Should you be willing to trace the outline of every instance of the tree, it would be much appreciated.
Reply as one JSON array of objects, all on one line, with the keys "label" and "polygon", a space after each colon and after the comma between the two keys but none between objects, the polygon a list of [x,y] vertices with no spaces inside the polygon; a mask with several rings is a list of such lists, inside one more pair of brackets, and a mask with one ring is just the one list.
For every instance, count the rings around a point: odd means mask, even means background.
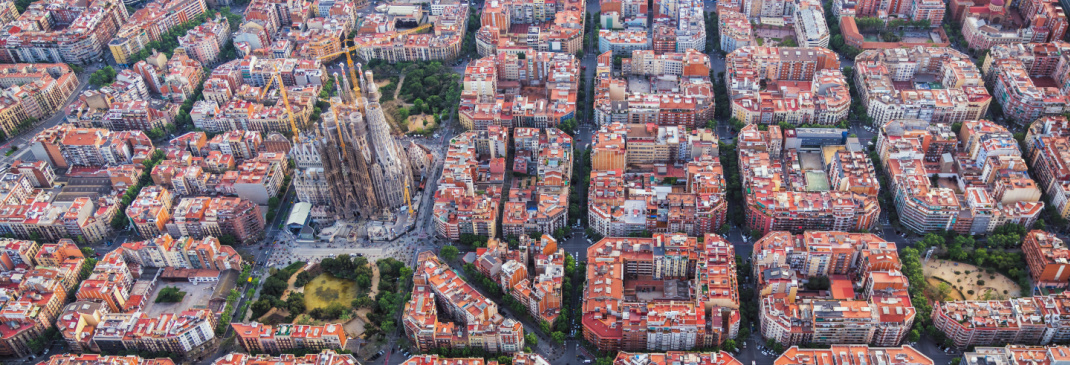
[{"label": "tree", "polygon": [[536,336],[532,333],[528,332],[530,333],[525,334],[525,341],[528,345],[533,346],[537,346],[539,341],[537,336]]},{"label": "tree", "polygon": [[392,320],[388,320],[384,322],[383,323],[380,327],[384,333],[388,334],[392,334],[395,330],[396,328],[395,324]]},{"label": "tree", "polygon": [[938,289],[939,298],[941,298],[941,300],[946,300],[950,297],[951,289],[950,285],[949,284],[945,282],[941,282],[938,286],[937,291]]},{"label": "tree", "polygon": [[123,209],[118,210],[110,223],[112,228],[115,230],[120,230],[126,228],[128,224],[128,219]]},{"label": "tree", "polygon": [[550,333],[550,325],[548,322],[544,321],[540,321],[540,328],[543,332],[544,333]]},{"label": "tree", "polygon": [[105,67],[92,73],[89,78],[89,83],[97,87],[111,84],[115,80],[116,72],[111,66]]},{"label": "tree", "polygon": [[251,308],[253,312],[253,317],[258,318],[268,312],[272,308],[272,304],[270,300],[262,297],[262,298],[252,304]]},{"label": "tree", "polygon": [[929,233],[921,240],[916,242],[916,245],[919,250],[923,250],[932,247],[944,247],[945,241],[944,237],[941,236],[934,233]]},{"label": "tree", "polygon": [[456,246],[448,245],[443,247],[442,247],[440,251],[440,255],[444,260],[448,261],[452,261],[456,259],[458,254],[458,250]]},{"label": "tree", "polygon": [[564,333],[554,331],[556,332],[551,333],[551,339],[552,339],[554,343],[559,344],[559,345],[564,343],[565,337]]},{"label": "tree", "polygon": [[286,301],[287,307],[290,312],[294,314],[300,313],[304,313],[306,309],[306,306],[303,293],[296,292],[298,293],[291,293]]},{"label": "tree", "polygon": [[988,260],[988,256],[987,249],[983,248],[979,248],[974,251],[973,256],[974,262],[977,266],[981,266]]},{"label": "tree", "polygon": [[357,286],[361,289],[365,290],[371,287],[371,279],[366,275],[362,274],[362,275],[357,276],[356,281],[355,279]]},{"label": "tree", "polygon": [[818,276],[810,279],[805,285],[808,290],[828,290],[830,287],[830,279],[826,276]]},{"label": "tree", "polygon": [[155,301],[157,303],[174,303],[181,302],[187,292],[180,291],[177,287],[164,287],[159,293]]},{"label": "tree", "polygon": [[280,297],[287,288],[288,284],[284,281],[280,279],[275,276],[269,276],[264,282],[261,292],[263,294]]},{"label": "tree", "polygon": [[735,350],[737,346],[736,342],[732,339],[728,339],[724,344],[721,349],[724,351],[728,351],[730,352]]},{"label": "tree", "polygon": [[906,338],[907,342],[915,342],[919,340],[920,338],[920,334],[918,330],[916,329],[912,329],[908,334]]},{"label": "tree", "polygon": [[222,245],[226,245],[233,246],[237,244],[238,240],[236,236],[229,234],[225,234],[219,237],[218,236],[219,243]]},{"label": "tree", "polygon": [[375,302],[372,298],[366,295],[362,295],[354,299],[351,304],[355,308],[366,308],[370,309],[374,306]]}]

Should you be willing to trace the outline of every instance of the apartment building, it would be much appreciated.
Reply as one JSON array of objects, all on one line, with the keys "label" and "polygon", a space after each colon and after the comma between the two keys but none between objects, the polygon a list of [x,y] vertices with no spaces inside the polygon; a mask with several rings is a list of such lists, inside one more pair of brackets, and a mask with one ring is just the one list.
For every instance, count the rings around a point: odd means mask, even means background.
[{"label": "apartment building", "polygon": [[1039,118],[1047,116],[1058,116],[1070,111],[1070,75],[1070,55],[1070,44],[1056,39],[1051,43],[1019,43],[994,46],[982,67],[985,83],[992,87],[995,98],[1001,105],[1005,115],[1020,124],[1031,123]]},{"label": "apartment building", "polygon": [[136,163],[151,156],[155,149],[150,139],[141,131],[132,131],[114,132],[102,129],[78,128],[68,124],[61,124],[44,130],[33,137],[30,142],[30,149],[36,159],[47,162],[55,169],[67,169],[74,166],[100,166]]},{"label": "apartment building", "polygon": [[260,353],[271,353],[275,354],[286,351],[299,350],[314,350],[319,351],[326,350],[345,349],[348,338],[341,324],[328,324],[317,326],[286,324],[275,326],[253,322],[248,323],[231,323],[231,327],[237,335],[237,341],[246,351]]},{"label": "apartment building", "polygon": [[141,237],[146,238],[155,237],[160,233],[167,230],[165,226],[171,218],[171,194],[166,187],[154,185],[141,188],[141,192],[137,196],[126,208],[126,215],[133,223]]},{"label": "apartment building", "polygon": [[598,35],[598,49],[600,54],[610,52],[614,55],[625,55],[638,50],[651,50],[652,46],[651,39],[646,30],[634,30],[616,31],[601,29]]},{"label": "apartment building", "polygon": [[981,73],[966,54],[950,48],[917,46],[909,48],[897,48],[865,51],[856,58],[855,69],[855,81],[862,104],[875,126],[882,126],[890,121],[902,119],[919,119],[934,123],[954,124],[983,118],[993,98],[984,86]]},{"label": "apartment building", "polygon": [[1065,360],[1070,353],[1070,349],[1065,346],[1032,346],[1011,344],[1000,347],[979,347],[971,351],[963,353],[962,365],[978,365],[986,363],[996,362],[1013,363],[1018,361],[1025,362],[1040,362],[1057,363]]},{"label": "apartment building", "polygon": [[726,57],[726,79],[732,104],[732,116],[747,124],[777,124],[784,122],[797,125],[804,124],[815,124],[834,125],[846,118],[851,101],[846,80],[839,69],[838,57],[831,51],[825,48],[761,47],[746,47],[735,50]]},{"label": "apartment building", "polygon": [[[430,355],[414,355],[402,363],[404,365],[498,365],[499,363],[493,360],[486,360],[482,358],[446,358],[434,354]],[[517,364],[531,365],[544,365],[545,360],[536,354],[528,354],[518,353],[513,355],[515,360],[519,359],[522,361]],[[529,356],[540,359],[541,361],[534,361],[528,360],[524,356]]]},{"label": "apartment building", "polygon": [[19,174],[25,177],[34,187],[43,188],[51,188],[56,178],[55,170],[45,161],[34,161],[32,162],[19,160],[15,160],[11,165],[9,172],[15,174]]},{"label": "apartment building", "polygon": [[526,175],[528,177],[514,177],[507,202],[503,204],[502,233],[507,236],[523,236],[534,232],[551,234],[568,226],[568,199],[572,174],[572,137],[555,128],[549,128],[544,131],[536,128],[515,128],[513,139],[515,144],[514,151],[513,173]]},{"label": "apartment building", "polygon": [[124,351],[164,352],[185,358],[189,353],[200,350],[215,338],[214,332],[216,315],[211,309],[192,309],[176,313],[164,313],[157,317],[151,317],[140,311],[128,313],[105,313],[93,333],[91,343],[93,350],[101,352]]},{"label": "apartment building", "polygon": [[730,353],[721,351],[717,352],[694,352],[672,351],[660,353],[631,353],[630,352],[618,352],[613,362],[614,365],[659,365],[682,364],[736,365],[743,365],[743,363],[733,357]]},{"label": "apartment building", "polygon": [[738,49],[755,45],[755,39],[753,34],[752,25],[745,15],[739,12],[726,9],[719,13],[719,20],[720,48],[723,52],[730,53]]},{"label": "apartment building", "polygon": [[106,303],[93,301],[76,301],[65,306],[63,310],[57,318],[55,324],[61,335],[70,347],[72,352],[81,353],[92,351],[89,344],[92,334],[104,314],[108,313],[108,308]]},{"label": "apartment building", "polygon": [[[894,346],[899,344],[910,330],[917,313],[910,301],[908,290],[909,284],[900,270],[902,265],[898,258],[894,243],[887,242],[876,235],[830,231],[807,231],[797,236],[787,232],[772,232],[757,241],[752,252],[752,268],[760,297],[760,319],[762,336],[786,345],[817,344],[870,344],[878,346]],[[831,285],[828,291],[807,291],[802,283],[818,277],[830,278]],[[864,292],[856,294],[852,288],[864,288]]]},{"label": "apartment building", "polygon": [[[588,216],[590,226],[604,236],[627,236],[633,233],[650,232],[684,232],[694,236],[718,230],[724,223],[727,211],[724,174],[716,148],[712,145],[717,139],[713,131],[702,129],[683,134],[678,126],[663,126],[613,123],[605,126],[595,134],[592,149],[592,171],[590,177]],[[668,168],[679,163],[683,168]]]},{"label": "apartment building", "polygon": [[[777,126],[771,124],[766,132],[751,124],[740,131],[738,148],[740,173],[746,193],[746,221],[749,228],[765,233],[784,230],[799,233],[808,230],[864,231],[875,225],[881,209],[874,196],[869,194],[880,188],[868,173],[873,169],[869,160],[854,152],[862,149],[858,142],[847,142],[843,136],[844,130],[814,129],[791,129],[783,131]],[[839,160],[842,156],[845,162],[838,162],[839,166],[856,165],[859,179],[850,184],[838,170],[824,170],[821,161]]]},{"label": "apartment building", "polygon": [[170,267],[179,268],[213,270],[221,271],[228,270],[241,270],[243,262],[242,258],[231,246],[220,244],[218,238],[209,236],[202,239],[196,239],[186,236],[175,239],[167,232],[150,239],[123,243],[120,251],[127,262],[135,263],[142,267],[165,268]]},{"label": "apartment building", "polygon": [[6,62],[87,64],[98,60],[102,57],[108,43],[128,20],[130,16],[120,0],[97,0],[85,2],[75,2],[63,0],[42,0],[29,5],[17,19],[8,23],[9,27],[0,43],[0,58]]},{"label": "apartment building", "polygon": [[104,303],[109,313],[122,313],[130,298],[135,274],[139,274],[139,271],[132,272],[123,259],[122,251],[113,251],[104,256],[97,264],[88,278],[82,281],[75,294],[76,300]]},{"label": "apartment building", "polygon": [[18,63],[0,67],[0,104],[0,129],[6,136],[13,136],[26,129],[28,123],[50,117],[62,107],[66,100],[79,85],[78,78],[66,64],[60,63],[55,64],[41,63]]},{"label": "apartment building", "polygon": [[279,164],[261,160],[247,161],[239,165],[233,170],[224,172],[220,177],[220,181],[215,190],[228,195],[237,196],[242,199],[250,201],[258,205],[267,205],[270,199],[279,195],[284,178],[283,167]]},{"label": "apartment building", "polygon": [[232,235],[240,242],[250,242],[259,238],[263,230],[265,222],[258,205],[248,200],[236,197],[190,197],[180,199],[175,206],[171,220],[166,224],[167,232],[174,237],[190,236],[196,239],[201,239],[207,236],[218,237],[224,235]]},{"label": "apartment building", "polygon": [[265,354],[253,355],[241,353],[231,353],[219,358],[215,359],[212,365],[235,365],[258,364],[291,365],[359,365],[358,360],[351,354],[338,354],[331,350],[324,350],[317,354],[308,354],[300,357],[292,354],[271,355]]},{"label": "apartment building", "polygon": [[846,191],[873,196],[877,196],[880,190],[880,186],[876,171],[866,153],[862,151],[850,151],[842,150],[836,152],[828,168],[828,173],[830,180],[831,188],[841,191]]},{"label": "apartment building", "polygon": [[1052,234],[1039,230],[1031,230],[1023,239],[1022,248],[1033,281],[1037,287],[1058,288],[1066,288],[1070,283],[1070,251],[1062,240]]},{"label": "apartment building", "polygon": [[[219,133],[237,130],[256,131],[263,133],[279,132],[293,133],[290,121],[290,111],[297,125],[307,125],[319,94],[327,77],[326,67],[315,59],[277,58],[261,58],[249,54],[246,58],[223,63],[214,69],[204,82],[205,100],[196,101],[190,113],[193,124],[207,132]],[[280,87],[271,81],[277,69],[289,99],[284,100],[275,88]],[[274,89],[263,90],[269,86]],[[286,101],[290,104],[287,110]]]},{"label": "apartment building", "polygon": [[[499,313],[495,303],[482,295],[450,269],[433,252],[427,251],[418,254],[418,264],[414,279],[414,287],[411,299],[406,303],[402,316],[402,325],[408,338],[422,351],[429,351],[436,348],[479,348],[492,353],[520,353],[524,347],[524,332],[522,324],[512,319],[506,319]],[[457,322],[439,322],[437,314],[440,304],[445,316]]]},{"label": "apartment building", "polygon": [[997,346],[1009,343],[1023,345],[1046,345],[1065,341],[1068,334],[1066,316],[1068,305],[1067,295],[1062,293],[1050,295],[1002,300],[954,301],[940,302],[934,303],[932,313],[933,325],[953,342],[954,346],[961,349],[971,346]]},{"label": "apartment building", "polygon": [[774,365],[804,365],[818,362],[828,365],[848,365],[857,363],[892,364],[935,365],[936,363],[920,351],[911,346],[905,345],[898,347],[872,347],[865,345],[834,345],[827,349],[805,349],[794,346],[790,347],[773,362]]},{"label": "apartment building", "polygon": [[[602,351],[680,351],[717,346],[736,336],[740,325],[739,299],[735,283],[735,264],[733,247],[717,234],[706,234],[703,242],[683,234],[656,234],[651,238],[606,237],[588,248],[587,285],[584,290],[582,313],[583,337]],[[638,284],[643,290],[624,290]],[[686,289],[691,286],[704,289],[697,292]],[[650,278],[630,283],[637,276]]]},{"label": "apartment building", "polygon": [[88,365],[99,364],[122,365],[175,365],[174,361],[168,358],[145,359],[138,356],[131,355],[123,356],[112,356],[93,354],[55,354],[48,358],[43,360],[38,364],[47,365]]},{"label": "apartment building", "polygon": [[[177,196],[223,195],[239,197],[259,205],[267,205],[270,199],[277,196],[283,187],[282,183],[288,171],[286,155],[280,153],[247,151],[239,150],[249,145],[239,141],[235,144],[215,143],[208,145],[201,152],[210,151],[197,158],[189,151],[171,151],[166,159],[157,164],[150,173],[155,184],[170,189]],[[223,152],[215,148],[226,150],[232,147],[229,151],[246,156],[253,155],[257,157],[239,162],[235,155]],[[237,131],[237,135],[248,134],[253,132]],[[247,141],[252,143],[255,139]]]},{"label": "apartment building", "polygon": [[535,318],[552,324],[560,314],[563,302],[562,289],[564,275],[565,255],[564,251],[557,248],[557,241],[548,234],[543,234],[538,240],[526,234],[519,236],[519,248],[511,250],[506,242],[493,239],[488,240],[487,250],[476,257],[475,265],[480,272],[492,279],[502,287],[509,289],[509,294],[526,308]]},{"label": "apartment building", "polygon": [[[69,200],[47,195],[34,197],[24,200],[16,199],[0,206],[0,234],[9,234],[22,239],[34,238],[52,241],[68,238],[72,238],[94,243],[103,241],[111,231],[110,221],[118,211],[119,199],[119,192],[113,189],[113,183],[108,179],[110,172],[102,170],[96,170],[90,174],[84,174],[80,171],[72,172],[72,186],[90,189],[97,189],[97,197],[77,197]],[[89,183],[82,186],[83,181]]]},{"label": "apartment building", "polygon": [[[665,53],[658,54],[653,51],[633,51],[631,59],[623,59],[620,71],[621,78],[614,78],[613,54],[608,52],[599,55],[594,88],[595,122],[603,126],[615,122],[635,124],[653,123],[660,126],[674,125],[691,128],[702,127],[713,115],[714,107],[709,57],[698,51],[690,49],[683,52]],[[627,81],[628,76],[656,78],[657,82],[644,87],[635,86]]]},{"label": "apartment building", "polygon": [[122,22],[114,36],[107,43],[109,49],[118,64],[126,65],[130,63],[130,59],[145,48],[151,42],[159,42],[171,29],[191,20],[206,12],[207,6],[204,0],[159,0],[148,4],[137,10]]},{"label": "apartment building", "polygon": [[[563,121],[576,118],[576,105],[580,73],[579,61],[573,54],[539,51],[527,48],[486,57],[470,62],[465,69],[459,113],[461,123],[465,128],[482,130],[490,126],[540,128],[554,128]],[[542,92],[532,92],[541,88]]]},{"label": "apartment building", "polygon": [[4,2],[0,7],[0,22],[6,24],[18,18],[19,12],[17,8],[13,2]]},{"label": "apartment building", "polygon": [[453,137],[444,159],[443,168],[434,196],[433,214],[436,234],[443,238],[456,241],[463,234],[472,234],[490,237],[496,236],[499,211],[505,171],[505,149],[492,146],[507,146],[510,137],[506,128],[492,126],[483,131],[469,131]]},{"label": "apartment building", "polygon": [[[432,18],[435,32],[418,34],[398,34],[404,30],[395,29],[400,17],[388,14],[374,14],[364,19],[355,39],[359,57],[364,60],[381,59],[389,63],[456,59],[460,55],[469,17],[469,7],[461,4],[452,4],[435,8],[439,13]],[[405,19],[406,22],[418,22],[409,15],[409,19]]]},{"label": "apartment building", "polygon": [[1059,116],[1041,117],[1033,122],[1028,129],[1025,141],[1026,150],[1024,156],[1034,170],[1038,185],[1050,197],[1050,202],[1059,214],[1064,217],[1070,216],[1070,168],[1070,155],[1066,155],[1070,149],[1070,143],[1067,139],[1070,134],[1070,124],[1065,117]]},{"label": "apartment building", "polygon": [[796,38],[800,47],[816,47],[827,48],[830,37],[830,34],[824,16],[824,11],[819,3],[805,1],[801,3],[812,6],[801,6],[794,11],[794,29]]},{"label": "apartment building", "polygon": [[482,25],[477,36],[477,48],[483,57],[494,56],[503,48],[525,47],[541,51],[556,52],[574,54],[582,49],[584,36],[584,12],[586,8],[586,0],[570,0],[557,3],[529,2],[510,0],[488,2],[484,7],[480,16]]},{"label": "apartment building", "polygon": [[[343,10],[340,15],[309,19],[306,23],[308,28],[304,30],[288,32],[285,38],[286,43],[276,42],[272,44],[271,50],[274,55],[307,59],[320,59],[324,61],[329,61],[337,56],[343,47],[342,41],[353,29],[354,24],[351,10]],[[343,7],[342,3],[335,4]]]},{"label": "apartment building", "polygon": [[987,49],[1000,44],[1012,45],[1020,43],[1040,43],[1061,41],[1067,30],[1068,24],[1066,16],[1059,2],[1050,0],[1031,0],[1009,6],[1000,1],[977,0],[956,0],[949,3],[953,18],[961,24],[963,35],[970,49]]},{"label": "apartment building", "polygon": [[64,240],[54,244],[39,245],[34,241],[6,239],[1,242],[0,259],[0,280],[7,284],[2,293],[0,315],[4,320],[0,327],[0,354],[7,356],[26,356],[32,353],[30,342],[43,335],[47,329],[51,328],[60,313],[70,291],[77,284],[78,276],[85,259],[78,247],[71,240]]},{"label": "apartment building", "polygon": [[262,134],[256,131],[240,130],[233,130],[219,134],[208,140],[206,145],[209,150],[214,151],[220,151],[221,153],[233,155],[237,160],[249,160],[255,158],[262,148],[263,144]]},{"label": "apartment building", "polygon": [[214,18],[190,30],[183,36],[178,38],[178,42],[186,51],[191,58],[205,65],[213,64],[218,61],[218,57],[221,50],[225,48],[230,39],[230,26],[227,18],[217,13]]},{"label": "apartment building", "polygon": [[117,131],[131,130],[144,131],[157,130],[161,131],[172,127],[174,118],[177,113],[179,105],[157,100],[148,99],[109,103],[104,107],[99,109],[84,103],[75,103],[68,107],[68,121],[81,128],[96,128]]},{"label": "apartment building", "polygon": [[[897,212],[903,225],[916,232],[929,232],[951,230],[964,234],[985,234],[1004,224],[1014,223],[1030,227],[1045,204],[1040,201],[1041,189],[1028,173],[1025,161],[1012,135],[1003,127],[987,120],[966,121],[956,138],[947,124],[931,124],[923,120],[901,120],[889,122],[882,128],[875,148],[890,179]],[[954,188],[945,184],[954,180]]]},{"label": "apartment building", "polygon": [[[687,1],[657,1],[648,5],[635,1],[612,1],[605,4],[600,21],[603,29],[598,34],[599,53],[612,52],[617,55],[628,54],[635,50],[652,50],[659,54],[669,52],[683,52],[690,49],[705,52],[705,22],[702,2],[686,0]],[[648,24],[648,17],[652,14],[652,21]],[[648,15],[648,10],[654,12]]]}]

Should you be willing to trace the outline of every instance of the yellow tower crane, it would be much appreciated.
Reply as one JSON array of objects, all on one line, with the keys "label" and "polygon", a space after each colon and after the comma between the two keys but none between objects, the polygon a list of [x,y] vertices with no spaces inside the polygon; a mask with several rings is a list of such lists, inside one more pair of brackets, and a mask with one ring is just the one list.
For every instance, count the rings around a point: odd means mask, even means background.
[{"label": "yellow tower crane", "polygon": [[285,107],[291,127],[295,144],[300,141],[300,129],[297,127],[292,109],[289,102],[285,87],[281,79],[280,74],[276,64],[272,76],[265,85],[258,99],[262,100],[273,84],[277,85],[280,91],[280,94],[284,103]]}]

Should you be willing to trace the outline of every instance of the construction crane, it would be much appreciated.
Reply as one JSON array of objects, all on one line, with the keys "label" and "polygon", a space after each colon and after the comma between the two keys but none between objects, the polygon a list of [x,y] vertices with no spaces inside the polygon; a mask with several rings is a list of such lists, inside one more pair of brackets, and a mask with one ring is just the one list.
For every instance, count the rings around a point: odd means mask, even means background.
[{"label": "construction crane", "polygon": [[404,198],[407,205],[409,214],[411,220],[415,215],[414,211],[409,190],[410,184],[407,183],[404,187],[403,194],[404,192]]},{"label": "construction crane", "polygon": [[275,80],[275,77],[271,77],[264,86],[258,98],[258,102],[262,101],[266,95],[267,92],[269,91]]},{"label": "construction crane", "polygon": [[[344,54],[346,57],[348,67],[350,75],[350,81],[353,87],[354,102],[361,95],[358,81],[351,53],[357,50],[354,39],[346,39],[346,47],[341,51],[318,57],[319,60],[324,61],[332,59],[337,56]],[[363,114],[363,108],[356,102],[358,108]]]},{"label": "construction crane", "polygon": [[294,134],[293,139],[295,144],[300,142],[300,131],[296,125],[294,115],[287,95],[285,86],[282,81],[278,68],[276,63],[274,70],[273,78],[278,86],[286,109],[293,134]]}]

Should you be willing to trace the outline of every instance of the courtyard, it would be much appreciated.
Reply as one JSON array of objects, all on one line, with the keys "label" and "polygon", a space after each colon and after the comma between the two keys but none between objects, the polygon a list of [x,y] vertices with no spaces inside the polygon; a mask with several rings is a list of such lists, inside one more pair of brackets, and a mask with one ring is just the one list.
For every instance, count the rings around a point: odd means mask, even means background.
[{"label": "courtyard", "polygon": [[924,264],[924,272],[927,282],[935,291],[941,283],[947,283],[952,290],[948,294],[949,300],[976,300],[1017,298],[1021,296],[1019,285],[1005,276],[995,271],[990,273],[974,265],[932,258]]},{"label": "courtyard", "polygon": [[[210,302],[219,282],[209,283],[201,283],[197,284],[188,282],[168,282],[161,280],[157,282],[151,294],[145,300],[145,305],[142,311],[150,317],[158,317],[163,314],[168,313],[178,313],[192,308],[205,306]],[[176,287],[177,289],[186,293],[181,301],[172,303],[154,303],[160,291],[167,287]]]}]

